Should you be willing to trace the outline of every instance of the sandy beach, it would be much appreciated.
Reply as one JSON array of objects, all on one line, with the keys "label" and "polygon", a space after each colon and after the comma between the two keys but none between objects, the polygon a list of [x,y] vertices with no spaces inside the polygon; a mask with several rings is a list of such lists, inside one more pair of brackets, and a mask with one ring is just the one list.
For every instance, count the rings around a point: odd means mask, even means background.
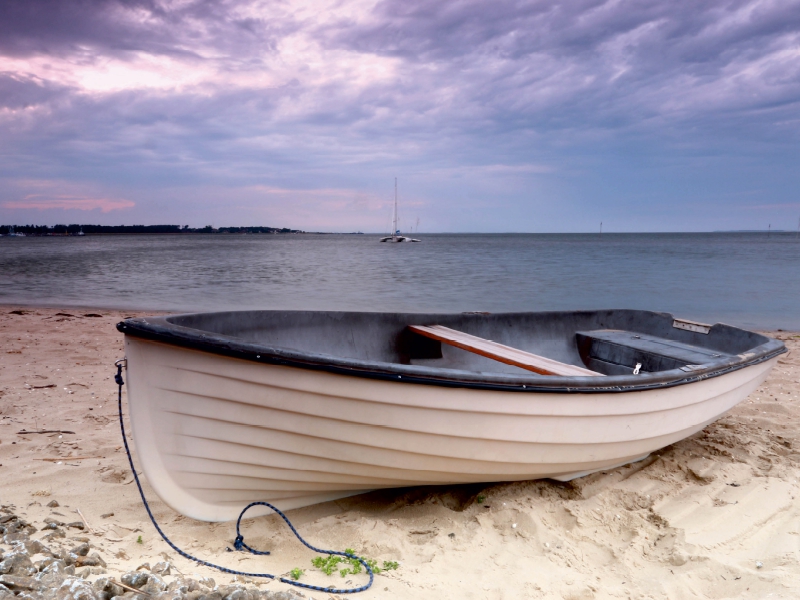
[{"label": "sandy beach", "polygon": [[[546,481],[384,491],[292,511],[287,514],[310,544],[340,550],[350,547],[376,561],[398,561],[399,568],[377,574],[373,587],[356,598],[564,598],[568,599],[617,598],[800,598],[800,334],[777,331],[764,333],[783,340],[790,352],[782,356],[766,383],[739,406],[700,433],[656,453],[639,463],[565,483]],[[54,309],[0,306],[0,510],[18,515],[38,529],[30,538],[45,540],[51,548],[71,548],[87,540],[106,565],[85,567],[88,579],[116,575],[165,560],[172,566],[166,582],[179,573],[225,585],[235,578],[178,557],[152,528],[133,482],[119,431],[113,363],[122,356],[122,337],[114,327],[119,320],[139,313],[93,309]],[[247,522],[244,531],[248,545],[273,552],[263,557],[228,551],[235,536],[234,523],[204,524],[178,515],[159,501],[145,481],[145,489],[160,525],[180,547],[204,559],[236,569],[284,575],[294,568],[305,569],[300,581],[325,586],[357,586],[366,581],[365,575],[327,576],[310,564],[315,554],[303,547],[275,516]],[[241,578],[237,581],[273,591],[290,589],[284,583]],[[53,537],[44,520],[56,521],[66,537]],[[331,594],[303,591],[306,597],[328,599]],[[20,433],[45,430],[57,433]]]}]

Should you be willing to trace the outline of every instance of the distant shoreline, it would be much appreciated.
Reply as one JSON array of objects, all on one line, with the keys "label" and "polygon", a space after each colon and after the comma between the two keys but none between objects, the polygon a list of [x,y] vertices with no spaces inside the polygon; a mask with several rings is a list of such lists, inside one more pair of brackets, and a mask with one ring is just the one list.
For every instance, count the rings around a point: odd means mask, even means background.
[{"label": "distant shoreline", "polygon": [[[240,233],[218,232],[118,232],[85,233],[81,236],[77,234],[50,233],[44,234],[30,233],[26,233],[24,237],[88,237],[109,236],[136,236],[141,235],[174,236],[190,236],[229,235],[332,235],[331,233],[321,232],[311,232],[300,231],[288,233],[256,233],[244,232]],[[336,235],[353,235],[351,234],[342,234],[336,233]],[[6,234],[0,234],[6,237]]]},{"label": "distant shoreline", "polygon": [[[175,237],[188,236],[194,237],[203,236],[285,236],[385,236],[387,232],[339,232],[303,231],[277,232],[239,232],[219,231],[207,232],[203,231],[157,232],[152,231],[136,232],[86,232],[82,235],[75,233],[28,233],[15,227],[15,231],[24,234],[18,237],[52,238],[97,237],[165,236],[171,236]],[[793,236],[800,236],[797,232],[789,230],[732,230],[730,231],[681,232],[605,232],[601,234],[594,232],[429,232],[421,233],[413,232],[412,235],[431,236],[584,236],[600,238],[606,237],[648,235],[653,236],[666,236],[675,235],[698,236],[730,234],[761,234],[768,236],[775,234],[782,237]],[[0,238],[13,237],[4,232],[4,228],[0,225]]]},{"label": "distant shoreline", "polygon": [[0,234],[12,237],[26,237],[30,236],[47,237],[100,235],[163,234],[181,235],[194,234],[266,234],[270,235],[281,234],[299,234],[308,232],[293,229],[267,226],[225,227],[215,228],[210,225],[200,228],[192,228],[187,225],[182,226],[173,224],[145,225],[138,224],[132,225],[58,224],[53,226],[41,225],[7,225],[0,225]]},{"label": "distant shoreline", "polygon": [[[382,231],[310,231],[264,226],[236,226],[215,228],[211,226],[196,228],[174,225],[115,225],[117,226],[77,224],[48,226],[44,225],[0,225],[0,237],[68,237],[149,235],[182,236],[211,235],[310,235],[314,236],[327,235],[387,235]],[[457,232],[404,232],[415,235],[485,235],[489,236],[518,235],[551,236],[568,235],[603,237],[609,236],[650,235],[654,236],[671,235],[757,234],[770,234],[800,236],[800,232],[794,230],[776,229],[749,229],[745,230],[684,231],[607,231],[603,232],[581,231],[541,232],[475,232],[471,231]]]}]

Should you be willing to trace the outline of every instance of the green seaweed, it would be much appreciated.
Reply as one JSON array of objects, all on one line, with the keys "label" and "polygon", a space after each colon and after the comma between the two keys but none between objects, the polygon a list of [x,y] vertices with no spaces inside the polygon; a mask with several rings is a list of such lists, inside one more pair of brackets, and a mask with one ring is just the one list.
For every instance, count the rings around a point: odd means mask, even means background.
[{"label": "green seaweed", "polygon": [[[338,571],[340,576],[344,577],[350,574],[358,574],[362,572],[363,566],[357,557],[353,549],[348,548],[344,550],[346,557],[331,555],[324,557],[320,556],[316,557],[311,560],[312,566],[320,570],[327,575],[332,575],[334,571]],[[380,567],[375,559],[371,559],[365,558],[364,560],[374,574],[378,574],[386,570],[395,570],[399,567],[399,563],[395,561],[383,561],[383,566]],[[345,568],[339,568],[341,564]]]}]

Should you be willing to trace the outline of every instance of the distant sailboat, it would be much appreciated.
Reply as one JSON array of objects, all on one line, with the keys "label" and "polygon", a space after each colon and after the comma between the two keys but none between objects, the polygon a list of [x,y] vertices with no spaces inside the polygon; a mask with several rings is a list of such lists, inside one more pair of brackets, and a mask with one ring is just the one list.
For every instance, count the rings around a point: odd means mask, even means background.
[{"label": "distant sailboat", "polygon": [[392,225],[392,234],[379,240],[382,242],[401,243],[399,242],[420,242],[421,240],[411,238],[400,235],[400,231],[397,226],[397,178],[395,178],[395,195],[393,216]]}]

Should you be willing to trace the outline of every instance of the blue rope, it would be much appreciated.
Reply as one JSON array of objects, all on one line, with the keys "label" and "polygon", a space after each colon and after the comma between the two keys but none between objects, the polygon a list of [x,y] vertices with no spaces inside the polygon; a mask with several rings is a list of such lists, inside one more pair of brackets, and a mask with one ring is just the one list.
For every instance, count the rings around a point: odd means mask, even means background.
[{"label": "blue rope", "polygon": [[271,509],[280,516],[303,545],[315,552],[322,554],[343,556],[349,559],[355,559],[363,565],[369,575],[369,582],[361,587],[345,589],[337,589],[332,586],[326,587],[311,585],[265,573],[251,573],[234,570],[205,561],[189,554],[178,547],[166,536],[156,521],[148,503],[135,468],[127,440],[123,421],[122,402],[122,387],[124,383],[122,376],[122,366],[124,359],[116,362],[117,370],[115,381],[118,386],[118,401],[119,419],[124,445],[133,475],[146,510],[155,528],[167,544],[180,555],[187,559],[228,574],[271,579],[277,579],[282,582],[294,586],[311,590],[336,594],[345,594],[361,592],[370,588],[373,583],[374,575],[368,563],[362,558],[353,554],[316,548],[304,540],[283,512],[268,502],[253,502],[249,504],[241,511],[236,524],[236,538],[234,542],[234,548],[238,551],[246,550],[253,554],[260,555],[269,555],[269,551],[258,551],[244,543],[244,538],[240,531],[241,521],[246,511],[255,506],[263,505]]}]

